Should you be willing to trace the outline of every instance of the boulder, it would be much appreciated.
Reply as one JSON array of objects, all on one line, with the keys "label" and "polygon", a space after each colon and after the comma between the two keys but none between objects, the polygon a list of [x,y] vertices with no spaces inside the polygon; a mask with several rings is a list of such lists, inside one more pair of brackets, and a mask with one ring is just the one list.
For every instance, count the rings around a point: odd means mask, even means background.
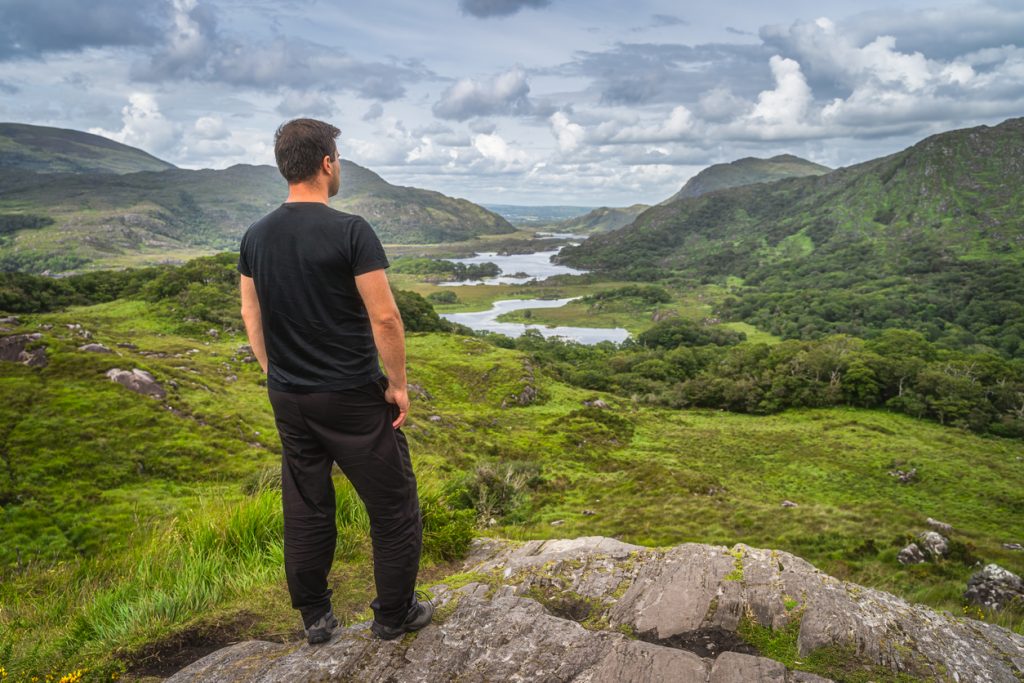
[{"label": "boulder", "polygon": [[99,353],[112,354],[113,352],[111,349],[100,343],[88,343],[77,348],[81,351]]},{"label": "boulder", "polygon": [[919,534],[918,539],[923,549],[929,553],[934,558],[943,557],[948,553],[949,549],[948,539],[934,531],[926,531]]},{"label": "boulder", "polygon": [[899,552],[897,558],[900,563],[905,565],[922,563],[926,561],[924,554],[916,543],[911,543]]},{"label": "boulder", "polygon": [[944,523],[929,517],[926,521],[926,524],[934,530],[948,537],[953,533],[953,528],[950,524]]},{"label": "boulder", "polygon": [[41,367],[48,364],[45,348],[39,347],[28,349],[27,347],[30,343],[39,341],[43,336],[39,333],[30,333],[0,337],[0,360],[20,363],[32,367]]},{"label": "boulder", "polygon": [[317,646],[244,642],[208,655],[170,678],[168,682],[305,681],[337,680],[358,681],[573,681],[577,682],[670,681],[709,683],[828,683],[817,671],[795,671],[761,654],[739,634],[753,629],[795,628],[798,635],[788,660],[805,669],[810,655],[826,648],[830,660],[849,671],[878,666],[916,680],[955,680],[961,683],[1018,683],[1024,672],[1024,637],[990,623],[954,617],[879,591],[834,579],[792,554],[738,544],[730,547],[688,543],[668,549],[645,548],[601,537],[513,543],[491,539],[478,540],[457,586],[435,585],[436,621],[416,634],[390,642],[373,639],[366,623],[337,630],[329,643]]},{"label": "boulder", "polygon": [[971,603],[992,609],[1002,609],[1014,602],[1019,606],[1024,607],[1024,583],[1019,576],[995,564],[990,564],[970,577],[964,596]]},{"label": "boulder", "polygon": [[137,368],[130,371],[117,368],[113,368],[105,374],[112,381],[120,384],[133,392],[159,399],[166,398],[166,392],[150,373]]}]

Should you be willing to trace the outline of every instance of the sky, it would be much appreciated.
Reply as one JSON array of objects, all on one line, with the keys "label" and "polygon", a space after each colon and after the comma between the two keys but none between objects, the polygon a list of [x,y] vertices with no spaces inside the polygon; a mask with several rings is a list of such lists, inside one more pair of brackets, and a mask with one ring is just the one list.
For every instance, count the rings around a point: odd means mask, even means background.
[{"label": "sky", "polygon": [[931,134],[1024,116],[1024,0],[884,0],[741,0],[701,3],[661,0],[276,0],[0,0],[0,120],[86,130],[139,148],[184,168],[224,168],[237,163],[273,164],[273,132],[281,122],[304,115],[330,121],[341,129],[341,155],[375,171],[392,183],[432,189],[485,204],[616,206],[662,201],[709,164],[791,153],[835,168],[897,152]]}]

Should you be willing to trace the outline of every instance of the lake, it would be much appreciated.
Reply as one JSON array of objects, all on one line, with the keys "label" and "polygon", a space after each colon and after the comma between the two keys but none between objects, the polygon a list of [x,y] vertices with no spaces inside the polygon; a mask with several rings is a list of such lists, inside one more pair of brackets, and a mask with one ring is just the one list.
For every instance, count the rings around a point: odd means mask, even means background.
[{"label": "lake", "polygon": [[550,327],[539,325],[497,321],[500,315],[513,311],[525,309],[556,308],[563,306],[577,297],[551,300],[531,299],[522,299],[502,300],[493,302],[491,310],[476,312],[440,314],[447,320],[467,326],[474,330],[492,332],[512,337],[519,337],[528,329],[536,330],[547,338],[562,338],[585,344],[595,344],[602,341],[623,342],[629,337],[629,332],[623,328],[591,328],[567,326],[558,326]]}]

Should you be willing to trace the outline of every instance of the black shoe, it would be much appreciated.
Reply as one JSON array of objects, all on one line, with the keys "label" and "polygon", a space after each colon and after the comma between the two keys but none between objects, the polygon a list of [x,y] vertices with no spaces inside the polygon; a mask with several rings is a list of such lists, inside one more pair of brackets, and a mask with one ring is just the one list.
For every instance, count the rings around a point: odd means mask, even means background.
[{"label": "black shoe", "polygon": [[333,614],[333,610],[329,609],[326,613],[311,625],[305,629],[308,643],[311,645],[322,643],[330,640],[333,631],[338,625],[338,621]]},{"label": "black shoe", "polygon": [[392,640],[401,636],[408,632],[417,631],[430,623],[434,612],[434,606],[426,594],[420,591],[416,591],[414,602],[401,626],[393,627],[385,626],[375,620],[371,626],[371,631],[379,638],[385,640]]}]

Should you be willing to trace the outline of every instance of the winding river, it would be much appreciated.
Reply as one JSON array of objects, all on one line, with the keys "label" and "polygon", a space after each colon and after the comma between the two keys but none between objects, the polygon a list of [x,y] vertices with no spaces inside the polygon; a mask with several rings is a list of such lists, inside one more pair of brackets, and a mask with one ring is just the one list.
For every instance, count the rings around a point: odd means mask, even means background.
[{"label": "winding river", "polygon": [[[625,328],[596,328],[565,326],[550,326],[498,321],[498,317],[505,313],[526,309],[557,308],[565,305],[576,298],[564,298],[553,300],[531,299],[496,300],[488,311],[440,314],[447,320],[464,325],[474,330],[498,333],[513,337],[521,336],[527,329],[536,330],[547,338],[561,338],[585,344],[595,344],[602,341],[623,342],[630,336]],[[551,258],[560,251],[561,247],[553,250],[541,251],[530,254],[499,255],[495,252],[479,253],[472,257],[448,260],[468,264],[495,263],[501,270],[501,275],[483,280],[443,283],[450,287],[481,285],[512,284],[522,284],[532,280],[541,281],[558,274],[584,274],[584,271],[552,263]]]}]

